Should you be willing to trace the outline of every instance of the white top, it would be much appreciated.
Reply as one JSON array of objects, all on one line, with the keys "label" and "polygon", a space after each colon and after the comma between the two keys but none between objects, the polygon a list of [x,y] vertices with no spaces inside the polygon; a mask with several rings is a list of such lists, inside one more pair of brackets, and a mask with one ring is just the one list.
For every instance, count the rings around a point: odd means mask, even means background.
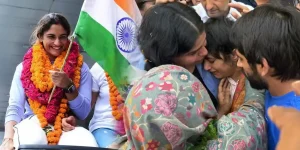
[{"label": "white top", "polygon": [[98,64],[96,62],[90,70],[91,73],[93,78],[93,82],[92,91],[95,92],[99,92],[99,96],[98,97],[95,105],[94,114],[90,122],[89,126],[89,130],[92,132],[97,129],[100,128],[108,128],[114,130],[116,125],[116,121],[112,115],[112,109],[110,104],[109,87],[105,73],[101,66]]},{"label": "white top", "polygon": [[[199,5],[193,6],[193,7],[197,13],[201,18],[201,19],[204,23],[210,18],[207,14],[206,10],[205,9],[201,3],[197,4]],[[230,8],[229,14],[227,15],[227,19],[228,18],[233,21],[237,21],[236,20],[231,14],[234,12],[239,15],[241,16],[240,12],[238,11],[234,8]],[[232,0],[231,4],[232,3],[238,3],[247,7],[251,10],[255,9],[252,6],[244,4],[244,3],[233,1],[235,0]]]},{"label": "white top", "polygon": [[230,88],[231,100],[233,100],[234,95],[238,84],[238,80],[237,82],[235,81],[231,78],[227,78],[227,80],[228,80],[230,84]]}]

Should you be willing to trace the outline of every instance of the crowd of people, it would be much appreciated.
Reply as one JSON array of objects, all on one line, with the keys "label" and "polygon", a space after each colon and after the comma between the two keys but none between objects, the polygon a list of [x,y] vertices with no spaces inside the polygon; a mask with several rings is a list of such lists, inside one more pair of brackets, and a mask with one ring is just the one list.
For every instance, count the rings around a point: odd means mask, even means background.
[{"label": "crowd of people", "polygon": [[[281,150],[286,149],[293,150],[300,149],[300,141],[298,137],[300,133],[300,43],[300,1],[293,6],[284,6],[275,0],[181,0],[177,3],[172,0],[135,0],[143,17],[142,22],[138,29],[137,40],[145,59],[144,69],[148,72],[133,84],[125,99],[121,120],[113,112],[112,100],[120,97],[112,97],[111,92],[117,90],[112,88],[110,78],[99,64],[95,63],[91,69],[84,62],[83,56],[79,53],[79,45],[68,38],[71,32],[70,25],[63,15],[55,13],[46,14],[38,23],[32,35],[32,46],[25,54],[22,62],[16,68],[10,91],[10,96],[5,121],[5,133],[0,150],[11,150],[25,144],[66,145],[97,147],[132,150],[149,149],[205,149],[214,150],[218,149],[247,150],[258,149]],[[77,126],[76,119],[85,120],[93,108],[94,113],[89,125],[89,130]],[[73,45],[63,71],[60,70],[69,45]],[[54,87],[57,87],[50,102],[48,100]]]}]

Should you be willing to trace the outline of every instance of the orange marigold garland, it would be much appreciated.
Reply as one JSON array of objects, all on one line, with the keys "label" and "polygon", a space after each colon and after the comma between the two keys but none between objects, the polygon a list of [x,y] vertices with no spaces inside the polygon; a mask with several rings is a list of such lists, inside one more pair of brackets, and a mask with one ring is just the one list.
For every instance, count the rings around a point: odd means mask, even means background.
[{"label": "orange marigold garland", "polygon": [[56,119],[54,125],[54,130],[49,132],[48,131],[47,137],[49,145],[56,145],[59,141],[60,137],[62,133],[62,120],[65,116],[65,112],[66,113],[68,109],[68,105],[67,104],[68,100],[66,99],[62,99],[60,106],[59,112],[57,116],[56,115]]},{"label": "orange marigold garland", "polygon": [[112,115],[113,115],[115,119],[119,121],[123,119],[123,108],[124,100],[119,92],[117,88],[108,74],[109,73],[105,73],[108,83],[109,87],[110,99],[110,104],[112,108]]},{"label": "orange marigold garland", "polygon": [[[49,71],[55,68],[60,68],[62,65],[67,51],[62,52],[62,54],[56,58],[52,65],[41,43],[38,42],[25,54],[23,62],[23,69],[21,79],[29,103],[31,108],[38,118],[41,126],[46,132],[49,145],[56,145],[59,141],[60,137],[62,133],[62,120],[66,115],[69,109],[68,106],[68,100],[63,97],[65,97],[63,93],[61,88],[57,88],[51,101],[49,104],[47,103],[51,90],[54,87]],[[80,54],[78,45],[74,42],[72,44],[72,48],[65,67],[64,70],[69,77],[72,78],[73,82],[77,88],[79,88],[81,75],[81,69],[83,62],[83,58]],[[51,124],[55,125],[53,127],[49,126]]]}]

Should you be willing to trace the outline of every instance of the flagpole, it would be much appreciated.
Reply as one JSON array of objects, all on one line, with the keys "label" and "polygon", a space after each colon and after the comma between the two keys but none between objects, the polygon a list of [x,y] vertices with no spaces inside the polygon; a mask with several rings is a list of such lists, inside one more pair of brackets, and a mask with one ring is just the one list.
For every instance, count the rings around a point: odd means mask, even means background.
[{"label": "flagpole", "polygon": [[[76,34],[73,34],[70,39],[70,41],[67,51],[66,55],[64,59],[63,64],[60,69],[60,72],[62,72],[64,67],[66,63],[66,61],[69,55],[73,42],[76,36],[74,35]],[[56,88],[56,86],[55,84],[52,90],[48,100],[48,104],[49,104],[53,96],[54,92]]]}]

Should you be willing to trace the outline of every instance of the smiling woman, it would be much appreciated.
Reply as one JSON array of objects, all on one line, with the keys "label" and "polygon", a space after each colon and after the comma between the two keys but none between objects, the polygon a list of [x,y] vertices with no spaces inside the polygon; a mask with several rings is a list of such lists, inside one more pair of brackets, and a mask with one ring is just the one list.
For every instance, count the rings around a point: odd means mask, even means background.
[{"label": "smiling woman", "polygon": [[[44,35],[40,37],[40,42],[43,42],[43,45],[47,54],[53,58],[49,58],[52,60],[56,59],[54,58],[60,55],[62,51],[66,49],[68,45],[68,35],[64,29],[62,25],[54,25],[56,24],[52,25],[48,31],[44,33]],[[55,57],[52,57],[53,55]]]},{"label": "smiling woman", "polygon": [[71,33],[71,29],[69,23],[63,16],[53,13],[43,17],[39,22],[33,33],[32,32],[31,41],[32,45],[33,45],[38,41],[43,44],[43,48],[44,47],[47,54],[50,58],[51,61],[54,61],[56,57],[60,55],[62,51],[66,49],[68,45],[68,37]]},{"label": "smiling woman", "polygon": [[[65,66],[62,71],[56,71],[61,68],[66,56],[66,51],[70,42],[68,38],[71,32],[70,26],[66,18],[59,14],[55,13],[51,13],[46,15],[39,21],[35,30],[32,35],[32,46],[25,55],[22,63],[17,66],[11,86],[10,95],[5,121],[5,133],[3,142],[0,148],[11,149],[18,149],[18,146],[24,144],[45,144],[54,145],[59,144],[70,145],[97,146],[93,137],[87,130],[80,128],[69,133],[62,133],[62,119],[68,115],[70,109],[79,119],[85,119],[89,113],[91,108],[91,86],[92,78],[88,67],[83,61],[83,57],[79,52],[79,45],[74,42],[71,43],[72,47],[69,55],[66,60]],[[75,142],[79,139],[69,137],[76,137],[75,134],[80,134],[78,137],[90,138],[90,143],[85,143]],[[50,102],[48,102],[53,86],[57,87]],[[31,138],[27,138],[29,134]]]}]

